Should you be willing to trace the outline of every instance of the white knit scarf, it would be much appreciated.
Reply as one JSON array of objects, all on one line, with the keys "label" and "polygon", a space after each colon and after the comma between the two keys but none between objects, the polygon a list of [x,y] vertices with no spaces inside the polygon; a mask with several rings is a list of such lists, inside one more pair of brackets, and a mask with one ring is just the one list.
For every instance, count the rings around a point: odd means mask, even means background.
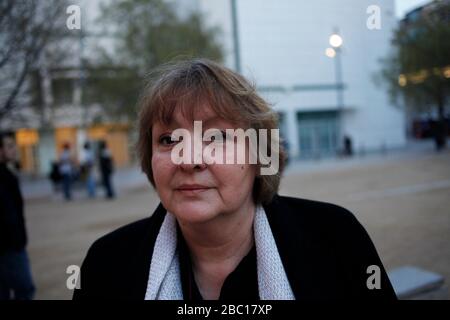
[{"label": "white knit scarf", "polygon": [[[177,235],[176,220],[173,214],[167,212],[157,237],[155,244],[151,262],[145,300],[183,300],[183,295],[180,274],[177,245]],[[257,205],[254,223],[254,233],[257,256],[258,289],[260,300],[294,300],[295,298],[288,280],[265,212],[263,206]]]}]

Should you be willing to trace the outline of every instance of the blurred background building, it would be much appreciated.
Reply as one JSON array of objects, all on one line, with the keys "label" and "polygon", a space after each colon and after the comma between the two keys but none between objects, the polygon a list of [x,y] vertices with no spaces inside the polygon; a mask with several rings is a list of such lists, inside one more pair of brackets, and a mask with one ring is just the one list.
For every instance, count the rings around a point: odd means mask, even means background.
[{"label": "blurred background building", "polygon": [[[166,0],[181,18],[193,12],[201,12],[206,25],[220,29],[218,39],[223,51],[223,63],[255,82],[259,91],[274,107],[281,119],[281,133],[286,141],[291,159],[313,159],[337,156],[343,152],[345,136],[349,139],[356,153],[383,151],[404,146],[407,138],[406,114],[390,102],[387,91],[375,84],[374,76],[380,69],[380,59],[388,54],[393,31],[398,25],[394,1],[344,0],[299,1],[253,0]],[[128,117],[113,117],[104,111],[105,105],[97,101],[96,93],[90,90],[95,78],[89,70],[89,62],[95,58],[95,49],[101,44],[104,49],[114,54],[114,32],[106,32],[97,26],[96,20],[102,12],[101,4],[111,0],[80,0],[71,2],[80,6],[82,27],[80,31],[61,40],[68,53],[55,65],[47,58],[53,51],[49,47],[29,80],[29,87],[34,89],[32,103],[41,107],[21,107],[0,120],[0,128],[15,130],[23,171],[36,174],[49,173],[51,161],[57,158],[65,141],[73,146],[77,156],[81,156],[83,143],[87,140],[93,141],[95,146],[99,140],[107,140],[117,167],[133,165],[134,155],[133,149],[134,123]],[[366,24],[373,13],[367,9],[374,5],[379,12],[379,28],[371,29]],[[430,9],[426,6],[410,12],[402,23],[406,23],[416,15]],[[134,111],[135,101],[129,101],[128,109]]]},{"label": "blurred background building", "polygon": [[[350,137],[356,150],[363,152],[402,147],[405,142],[405,115],[390,104],[387,93],[375,85],[372,77],[380,67],[379,59],[388,53],[393,29],[396,25],[395,4],[389,0],[375,1],[380,11],[381,29],[371,30],[365,25],[370,16],[366,11],[374,2],[369,0],[355,1],[350,0],[338,1],[329,0],[319,1],[251,1],[223,1],[222,7],[217,6],[215,1],[199,1],[200,7],[204,10],[209,21],[223,26],[226,49],[226,63],[257,83],[259,90],[274,106],[281,116],[281,132],[288,142],[291,158],[304,158],[334,156],[342,150],[344,136]],[[330,46],[329,39],[332,34],[340,36],[343,42],[326,55],[326,51]]]}]

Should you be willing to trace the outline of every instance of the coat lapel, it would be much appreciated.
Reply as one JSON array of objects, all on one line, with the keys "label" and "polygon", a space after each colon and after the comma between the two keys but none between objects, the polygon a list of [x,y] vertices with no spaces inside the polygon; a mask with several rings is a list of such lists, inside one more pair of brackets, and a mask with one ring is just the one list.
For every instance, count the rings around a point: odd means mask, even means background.
[{"label": "coat lapel", "polygon": [[154,247],[158,233],[164,219],[167,210],[160,203],[149,220],[147,231],[139,245],[133,258],[130,262],[128,272],[132,277],[129,286],[130,298],[137,300],[144,300],[148,281],[150,265]]},{"label": "coat lapel", "polygon": [[308,220],[308,207],[305,203],[304,207],[300,205],[293,206],[288,203],[287,198],[276,195],[271,203],[264,206],[280,256],[292,289],[297,300],[306,300],[325,299],[334,293],[330,291],[330,287],[334,286],[328,282],[330,279],[330,270],[333,270],[332,264],[329,260],[330,254],[320,254],[324,247],[323,241],[318,234],[320,230],[311,227],[311,223]]}]

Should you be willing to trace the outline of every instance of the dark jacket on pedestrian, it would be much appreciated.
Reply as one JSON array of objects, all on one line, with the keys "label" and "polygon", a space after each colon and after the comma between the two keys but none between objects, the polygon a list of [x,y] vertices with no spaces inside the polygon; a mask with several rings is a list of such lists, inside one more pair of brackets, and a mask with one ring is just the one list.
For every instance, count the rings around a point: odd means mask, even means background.
[{"label": "dark jacket on pedestrian", "polygon": [[24,249],[27,243],[27,238],[25,224],[22,194],[19,187],[19,181],[15,175],[4,163],[0,163],[0,254],[10,251],[18,251]]},{"label": "dark jacket on pedestrian", "polygon": [[112,174],[114,170],[114,166],[112,157],[108,149],[105,149],[100,152],[99,161],[100,170],[102,175],[104,176],[108,176]]}]

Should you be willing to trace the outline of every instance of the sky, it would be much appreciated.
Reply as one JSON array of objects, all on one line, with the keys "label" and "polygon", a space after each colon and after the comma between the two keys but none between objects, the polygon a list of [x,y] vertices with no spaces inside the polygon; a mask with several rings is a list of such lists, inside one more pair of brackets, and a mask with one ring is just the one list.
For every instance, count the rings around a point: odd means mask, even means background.
[{"label": "sky", "polygon": [[427,3],[431,2],[431,0],[395,0],[396,4],[396,14],[397,18],[403,18],[405,14],[406,13],[411,10],[416,8],[417,7]]}]

